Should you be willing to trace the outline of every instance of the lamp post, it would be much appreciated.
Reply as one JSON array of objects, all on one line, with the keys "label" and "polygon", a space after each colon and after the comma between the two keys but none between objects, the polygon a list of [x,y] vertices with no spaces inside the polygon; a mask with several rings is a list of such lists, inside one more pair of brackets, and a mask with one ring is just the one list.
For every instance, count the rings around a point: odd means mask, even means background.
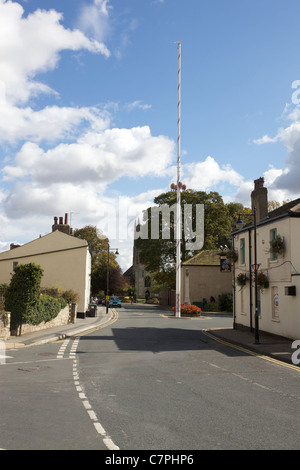
[{"label": "lamp post", "polygon": [[[257,262],[257,225],[256,206],[254,206],[253,211],[251,214],[253,216],[254,220],[254,265],[252,266],[254,271],[254,275],[255,297],[255,344],[260,344],[259,335],[259,327],[258,304],[258,270],[260,265]],[[238,228],[242,228],[244,224],[239,213],[239,217],[238,220],[236,224]]]},{"label": "lamp post", "polygon": [[[106,298],[106,314],[108,314],[109,300],[109,259],[110,245],[108,242],[107,253],[107,260],[108,258],[107,265],[107,281]],[[116,250],[115,253],[117,255],[119,254],[118,249],[119,248],[113,248],[110,250]]]}]

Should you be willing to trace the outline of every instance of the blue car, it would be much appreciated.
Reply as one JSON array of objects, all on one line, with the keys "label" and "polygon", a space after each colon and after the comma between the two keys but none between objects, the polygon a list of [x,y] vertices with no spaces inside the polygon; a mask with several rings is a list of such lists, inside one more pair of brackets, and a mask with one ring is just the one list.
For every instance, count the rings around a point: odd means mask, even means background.
[{"label": "blue car", "polygon": [[111,296],[109,299],[109,307],[121,307],[121,300],[117,297],[115,296]]}]

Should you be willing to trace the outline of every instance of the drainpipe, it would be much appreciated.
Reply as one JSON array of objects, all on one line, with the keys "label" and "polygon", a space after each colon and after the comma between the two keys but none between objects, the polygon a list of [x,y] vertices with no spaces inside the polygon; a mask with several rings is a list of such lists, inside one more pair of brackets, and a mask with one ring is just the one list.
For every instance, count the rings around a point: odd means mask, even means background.
[{"label": "drainpipe", "polygon": [[[236,316],[236,290],[235,271],[235,264],[234,262],[232,263],[233,267],[233,329],[237,328],[236,327],[236,322],[235,324]],[[234,242],[234,234],[232,237],[232,243],[233,251],[235,247]]]}]

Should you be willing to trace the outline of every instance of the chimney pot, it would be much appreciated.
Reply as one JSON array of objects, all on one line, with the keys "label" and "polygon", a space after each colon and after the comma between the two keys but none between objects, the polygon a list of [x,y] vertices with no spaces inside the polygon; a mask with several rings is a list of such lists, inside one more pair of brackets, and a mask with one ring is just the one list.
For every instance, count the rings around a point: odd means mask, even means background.
[{"label": "chimney pot", "polygon": [[257,221],[261,220],[262,219],[268,215],[268,193],[267,188],[264,187],[264,178],[260,178],[254,181],[254,189],[251,194],[251,199],[252,213],[254,209],[254,207],[256,207],[257,213]]}]

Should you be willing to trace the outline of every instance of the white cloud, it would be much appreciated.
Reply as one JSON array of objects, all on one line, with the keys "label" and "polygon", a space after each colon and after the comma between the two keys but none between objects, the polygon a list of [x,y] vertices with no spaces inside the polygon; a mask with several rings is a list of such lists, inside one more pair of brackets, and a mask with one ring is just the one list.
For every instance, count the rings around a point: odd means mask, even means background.
[{"label": "white cloud", "polygon": [[18,3],[4,0],[0,0],[0,80],[5,91],[6,102],[15,103],[24,103],[32,96],[39,92],[48,93],[52,90],[43,83],[36,82],[33,77],[38,73],[52,70],[57,66],[59,59],[59,53],[64,50],[76,50],[85,49],[94,53],[100,53],[107,57],[110,53],[105,45],[95,40],[90,40],[79,30],[68,30],[61,25],[62,15],[54,10],[47,11],[39,9],[25,18],[23,7]]},{"label": "white cloud", "polygon": [[225,165],[222,167],[209,155],[204,161],[195,163],[188,164],[183,167],[184,173],[184,182],[188,188],[205,191],[209,188],[225,183],[229,183],[234,186],[238,186],[243,182],[243,177],[236,172],[230,165]]},{"label": "white cloud", "polygon": [[36,210],[52,212],[55,206],[61,207],[72,193],[73,208],[78,206],[81,196],[76,196],[88,185],[91,191],[84,196],[91,206],[97,192],[103,193],[107,185],[125,176],[133,179],[138,177],[161,176],[172,162],[174,155],[174,142],[164,136],[152,137],[149,127],[126,129],[107,129],[102,132],[94,133],[90,132],[73,144],[62,143],[46,151],[37,144],[32,142],[26,142],[17,154],[13,165],[7,165],[2,169],[3,176],[6,181],[19,179],[19,183],[13,185],[7,198],[2,204],[11,217],[19,217]]},{"label": "white cloud", "polygon": [[271,173],[266,172],[267,176],[271,174],[276,176],[270,183],[270,189],[280,196],[284,199],[291,199],[295,197],[299,197],[300,188],[299,184],[300,176],[300,107],[287,104],[283,114],[292,123],[285,127],[279,129],[276,136],[272,138],[266,136],[253,142],[259,144],[263,144],[277,142],[282,142],[287,149],[288,153],[284,170],[275,170],[273,169]]},{"label": "white cloud", "polygon": [[92,4],[83,6],[80,12],[79,20],[78,20],[80,28],[86,32],[86,33],[91,35],[99,41],[104,41],[106,38],[110,30],[109,16],[109,12],[112,8],[109,4],[109,0],[94,0]]},{"label": "white cloud", "polygon": [[39,142],[43,140],[51,142],[63,139],[71,139],[77,136],[79,132],[82,132],[82,125],[93,129],[102,130],[108,127],[110,123],[110,118],[108,113],[91,107],[76,108],[68,107],[48,106],[43,109],[36,111],[29,107],[22,108],[6,103],[0,107],[0,142],[14,143],[23,140],[29,140]]},{"label": "white cloud", "polygon": [[152,106],[148,104],[144,104],[143,101],[139,100],[137,100],[133,102],[126,105],[126,106],[129,111],[134,111],[132,110],[139,109],[146,110],[151,109]]}]

